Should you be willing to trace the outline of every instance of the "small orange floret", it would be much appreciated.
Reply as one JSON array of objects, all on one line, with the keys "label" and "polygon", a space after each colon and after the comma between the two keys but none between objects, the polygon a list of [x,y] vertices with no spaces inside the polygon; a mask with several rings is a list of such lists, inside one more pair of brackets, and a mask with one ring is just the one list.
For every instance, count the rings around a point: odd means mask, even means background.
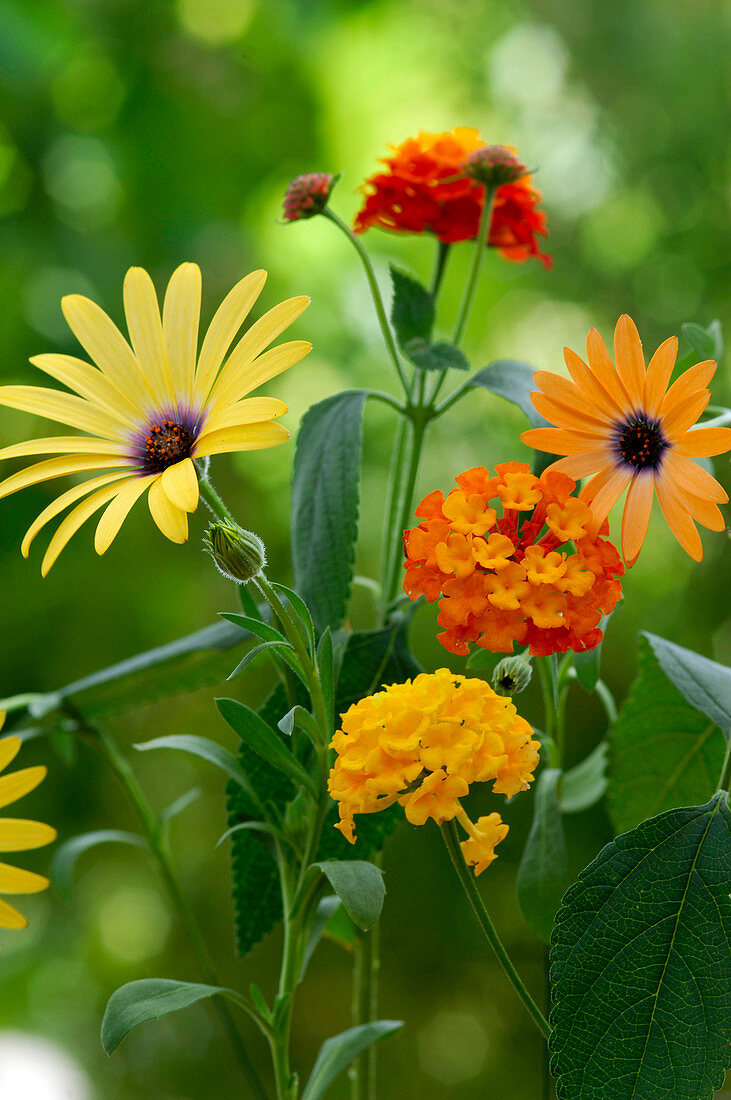
[{"label": "small orange floret", "polygon": [[[494,652],[513,652],[514,643],[528,644],[533,655],[591,649],[601,641],[600,617],[612,610],[620,597],[623,566],[617,549],[606,539],[606,523],[596,532],[589,506],[574,496],[575,482],[565,474],[553,471],[536,478],[525,463],[498,464],[495,477],[484,467],[476,467],[456,477],[460,490],[452,490],[447,497],[431,493],[416,512],[430,517],[405,535],[407,557],[404,587],[413,600],[422,594],[431,602],[439,600],[440,642],[453,653],[467,655],[472,642]],[[482,517],[495,516],[491,533],[477,534]],[[491,501],[504,509],[500,517]]]}]

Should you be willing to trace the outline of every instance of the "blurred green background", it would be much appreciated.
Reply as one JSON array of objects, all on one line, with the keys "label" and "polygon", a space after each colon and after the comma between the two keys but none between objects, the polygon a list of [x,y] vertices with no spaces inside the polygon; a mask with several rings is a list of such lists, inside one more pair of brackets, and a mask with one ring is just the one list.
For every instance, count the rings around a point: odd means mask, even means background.
[{"label": "blurred green background", "polygon": [[[504,355],[559,370],[564,343],[580,351],[591,324],[608,338],[621,311],[634,316],[649,352],[686,321],[728,320],[727,44],[720,1],[654,0],[515,0],[62,0],[0,3],[0,326],[2,382],[41,382],[27,356],[47,350],[77,351],[59,311],[63,293],[87,292],[121,322],[121,283],[128,265],[144,264],[161,290],[177,262],[195,259],[204,271],[204,320],[235,281],[256,266],[270,270],[262,310],[291,294],[309,293],[313,304],[291,333],[314,342],[313,354],[271,388],[289,403],[292,433],[309,404],[350,385],[394,388],[360,269],[345,240],[325,220],[282,226],[279,202],[289,177],[307,170],[344,171],[333,204],[346,219],[358,209],[358,186],[390,144],[419,131],[475,125],[489,142],[513,143],[536,173],[549,219],[553,271],[489,256],[466,345],[476,367]],[[139,852],[108,846],[83,858],[70,903],[51,892],[20,902],[32,921],[27,933],[0,933],[0,1077],[7,1096],[43,1100],[199,1100],[247,1095],[209,1012],[200,1006],[134,1033],[110,1060],[99,1048],[99,1023],[108,994],[137,976],[198,977],[154,874]],[[380,1047],[380,1097],[531,1098],[540,1095],[541,1051],[533,1027],[484,948],[434,829],[401,827],[385,852],[388,898],[382,923],[381,1013],[408,1026]],[[237,598],[199,550],[206,517],[201,507],[184,548],[165,542],[139,504],[105,559],[94,556],[90,526],[77,536],[43,583],[39,548],[24,562],[18,546],[26,526],[59,490],[53,482],[0,502],[0,555],[3,582],[0,696],[50,689],[210,623]],[[635,675],[635,632],[644,626],[724,662],[731,648],[726,612],[730,560],[723,535],[704,536],[707,557],[699,567],[684,555],[657,514],[604,648],[605,677],[620,698]],[[148,754],[133,761],[157,809],[194,784],[202,795],[174,826],[176,862],[209,937],[224,984],[272,990],[280,943],[276,932],[244,962],[233,958],[227,848],[213,845],[226,826],[219,774],[186,758]],[[50,778],[18,811],[56,824],[63,839],[90,828],[136,827],[123,794],[90,748],[82,743],[69,762],[39,739],[24,749],[23,764],[48,761]],[[519,412],[484,393],[456,407],[431,436],[418,489],[445,488],[467,466],[524,457]],[[214,461],[216,482],[244,524],[256,528],[269,546],[272,577],[287,581],[290,447]],[[295,1026],[295,1064],[307,1072],[323,1037],[349,1026],[350,958],[332,943],[322,945],[301,988]],[[542,997],[543,958],[514,901],[515,866],[530,820],[528,795],[504,811],[512,830],[481,884],[506,942],[532,990]],[[126,745],[169,732],[200,732],[233,746],[205,688],[114,720],[110,727]],[[383,406],[367,411],[359,572],[375,575],[391,421]],[[367,235],[385,290],[390,256],[426,280],[434,258],[432,240]],[[569,821],[572,871],[579,872],[611,834],[601,807]],[[570,702],[571,764],[597,743],[605,727],[596,703],[577,689]],[[463,667],[434,642],[434,608],[422,608],[415,617],[414,647],[425,664]],[[47,432],[48,423],[3,409],[0,445]],[[454,249],[440,312],[452,319],[471,250]],[[262,672],[255,683],[222,689],[263,698],[268,682]],[[519,701],[528,719],[542,720],[533,686]],[[370,625],[367,596],[354,600],[353,622]],[[43,871],[50,857],[42,850],[17,861]],[[720,371],[712,400],[729,404],[728,384]],[[257,1061],[267,1066],[266,1050],[243,1023]],[[330,1094],[346,1097],[344,1078]]]}]

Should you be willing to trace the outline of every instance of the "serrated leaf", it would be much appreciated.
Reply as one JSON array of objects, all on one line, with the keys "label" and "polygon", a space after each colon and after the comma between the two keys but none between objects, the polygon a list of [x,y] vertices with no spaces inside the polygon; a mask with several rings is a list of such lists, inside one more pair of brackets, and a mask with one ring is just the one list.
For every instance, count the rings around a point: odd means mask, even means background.
[{"label": "serrated leaf", "polygon": [[654,654],[665,674],[679,690],[689,704],[704,714],[729,736],[731,732],[731,669],[648,632],[642,632],[652,647]]},{"label": "serrated leaf", "polygon": [[67,898],[70,894],[76,863],[82,854],[96,846],[107,843],[119,843],[149,850],[148,843],[143,837],[131,832],[116,830],[98,830],[73,837],[56,848],[51,862],[50,877],[59,893]]},{"label": "serrated leaf", "polygon": [[549,942],[555,914],[568,883],[568,875],[565,840],[558,793],[562,774],[561,769],[545,768],[540,773],[536,786],[533,821],[518,871],[516,890],[520,909],[527,924],[545,943]]},{"label": "serrated leaf", "polygon": [[107,1054],[111,1054],[130,1031],[141,1024],[183,1009],[201,1000],[218,995],[224,995],[240,1003],[240,997],[233,991],[221,987],[162,979],[145,979],[126,984],[113,993],[106,1007],[101,1030],[101,1039],[103,1048]]},{"label": "serrated leaf", "polygon": [[731,1003],[731,974],[727,965],[731,920],[731,815],[722,792],[705,805],[667,811],[609,843],[567,892],[556,920],[551,956],[554,1008],[552,1013],[551,1062],[558,1100],[709,1100],[722,1083],[728,1062]]},{"label": "serrated leaf", "polygon": [[708,797],[715,787],[723,759],[725,744],[721,731],[702,714],[691,706],[662,671],[648,639],[641,635],[639,641],[639,675],[622,707],[610,734],[610,773],[608,793],[609,809],[618,831],[623,831],[664,810],[680,805],[698,804]]},{"label": "serrated leaf", "polygon": [[316,864],[326,877],[354,923],[363,931],[370,929],[377,921],[382,909],[386,891],[383,881],[383,872],[373,864],[366,861],[350,860],[339,861],[331,860]]},{"label": "serrated leaf", "polygon": [[573,768],[564,773],[560,794],[560,804],[562,813],[577,813],[589,808],[600,800],[606,792],[608,781],[606,773],[608,748],[608,741],[601,741],[587,757]]},{"label": "serrated leaf", "polygon": [[311,407],[302,420],[295,453],[292,495],[292,556],[296,588],[308,606],[319,630],[338,627],[345,617],[353,574],[358,525],[361,448],[361,424],[366,391],[350,390],[336,395]]},{"label": "serrated leaf", "polygon": [[469,370],[470,366],[468,359],[460,349],[446,341],[439,341],[432,344],[419,340],[411,340],[404,349],[410,359],[416,367],[422,370],[430,370],[443,371],[448,369]]},{"label": "serrated leaf", "polygon": [[547,426],[548,422],[536,411],[529,394],[537,388],[532,378],[536,369],[525,362],[514,360],[499,360],[476,373],[470,381],[471,386],[489,390],[516,405],[523,411],[533,427]]},{"label": "serrated leaf", "polygon": [[317,790],[311,776],[293,755],[291,749],[271,727],[253,710],[237,700],[221,698],[216,700],[216,704],[223,718],[249,748],[260,756],[272,767],[284,773],[296,784],[301,785],[311,793],[313,797],[317,797]]},{"label": "serrated leaf", "polygon": [[416,279],[394,265],[390,265],[390,270],[393,288],[393,296],[391,312],[391,319],[399,345],[403,348],[416,338],[428,343],[434,322],[434,303],[431,295]]},{"label": "serrated leaf", "polygon": [[322,1044],[310,1077],[302,1095],[302,1100],[320,1100],[325,1094],[330,1085],[343,1070],[369,1046],[403,1026],[401,1021],[382,1020],[354,1027],[328,1039]]}]

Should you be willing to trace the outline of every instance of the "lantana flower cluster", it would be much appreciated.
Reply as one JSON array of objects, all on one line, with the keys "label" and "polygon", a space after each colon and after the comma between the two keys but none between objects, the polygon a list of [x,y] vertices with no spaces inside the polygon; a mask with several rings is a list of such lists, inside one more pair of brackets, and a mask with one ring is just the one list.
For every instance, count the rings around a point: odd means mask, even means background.
[{"label": "lantana flower cluster", "polygon": [[327,784],[330,794],[338,802],[340,820],[336,826],[351,843],[355,840],[353,815],[381,811],[396,802],[403,806],[408,822],[421,826],[430,818],[438,824],[457,818],[469,836],[462,846],[466,860],[479,875],[495,857],[494,848],[509,831],[496,812],[471,822],[460,803],[472,783],[494,780],[493,791],[511,797],[528,786],[538,763],[539,742],[532,739],[532,728],[519,714],[509,698],[498,696],[484,680],[457,675],[444,668],[432,674],[422,674],[402,684],[393,684],[349,707],[330,745],[338,753]]},{"label": "lantana flower cluster", "polygon": [[609,534],[606,520],[598,531],[589,505],[572,495],[577,485],[568,475],[548,470],[538,478],[525,463],[498,463],[493,477],[485,467],[474,467],[456,477],[457,487],[446,495],[436,490],[423,499],[414,513],[423,521],[403,536],[406,555],[404,589],[413,600],[423,594],[429,602],[439,601],[440,642],[454,654],[468,654],[471,642],[494,652],[512,652],[515,643],[528,645],[533,655],[589,650],[601,642],[600,618],[614,608],[621,595],[622,559],[613,544],[601,535]]}]

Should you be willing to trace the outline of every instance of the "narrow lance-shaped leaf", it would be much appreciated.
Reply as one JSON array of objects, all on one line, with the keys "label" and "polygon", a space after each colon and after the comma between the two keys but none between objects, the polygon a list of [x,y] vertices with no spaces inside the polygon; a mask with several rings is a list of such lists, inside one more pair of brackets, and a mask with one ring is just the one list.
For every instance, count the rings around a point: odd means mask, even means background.
[{"label": "narrow lance-shaped leaf", "polygon": [[158,749],[171,749],[192,754],[213,764],[225,773],[249,793],[253,794],[246,774],[240,766],[235,758],[228,750],[207,738],[194,735],[171,735],[154,739],[147,742],[139,743],[134,746],[138,751],[146,751]]},{"label": "narrow lance-shaped leaf", "polygon": [[233,991],[217,986],[160,979],[146,979],[132,982],[117,989],[108,1002],[103,1019],[101,1031],[102,1047],[110,1055],[131,1030],[141,1024],[186,1008],[201,1000],[221,994],[241,1004],[241,997]]},{"label": "narrow lance-shaped leaf", "polygon": [[303,786],[316,798],[317,793],[313,780],[309,774],[294,756],[290,749],[273,729],[254,711],[244,704],[232,699],[216,699],[217,706],[223,718],[240,737],[245,744],[264,759],[267,763],[281,771],[297,784]]},{"label": "narrow lance-shaped leaf", "polygon": [[138,834],[117,830],[100,830],[79,835],[70,839],[55,849],[51,863],[50,876],[57,890],[65,897],[70,894],[76,864],[81,855],[96,846],[107,843],[119,843],[148,850],[148,842]]},{"label": "narrow lance-shaped leaf", "polygon": [[608,741],[601,741],[591,753],[575,767],[564,773],[560,791],[560,805],[562,813],[577,813],[589,808],[600,800],[606,791],[608,784],[606,772],[608,748]]},{"label": "narrow lance-shaped leaf", "polygon": [[302,1096],[302,1100],[320,1100],[336,1077],[356,1058],[374,1042],[392,1033],[403,1025],[401,1021],[382,1020],[352,1028],[326,1040],[321,1047],[315,1064]]},{"label": "narrow lance-shaped leaf", "polygon": [[374,865],[366,861],[345,861],[329,860],[317,864],[342,902],[346,910],[356,925],[364,931],[372,927],[380,916],[385,896],[385,890],[382,871]]},{"label": "narrow lance-shaped leaf", "polygon": [[554,1008],[552,1014],[551,1067],[559,1100],[710,1100],[714,1090],[720,1088],[728,1064],[731,975],[727,962],[731,922],[731,816],[723,791],[705,805],[671,810],[645,822],[607,845],[570,888],[557,915],[551,954]]},{"label": "narrow lance-shaped leaf", "polygon": [[664,673],[678,689],[690,705],[703,713],[729,737],[731,733],[731,669],[648,632],[644,632]]},{"label": "narrow lance-shaped leaf", "polygon": [[292,495],[292,556],[296,587],[310,609],[318,629],[339,627],[345,616],[353,573],[358,524],[361,447],[361,424],[366,391],[351,390],[338,394],[315,405],[305,414],[299,432],[295,456]]},{"label": "narrow lance-shaped leaf", "polygon": [[519,905],[525,920],[533,932],[548,944],[555,915],[568,882],[566,848],[558,792],[562,774],[560,769],[546,768],[541,771],[536,788],[533,822],[519,868],[516,888]]}]

